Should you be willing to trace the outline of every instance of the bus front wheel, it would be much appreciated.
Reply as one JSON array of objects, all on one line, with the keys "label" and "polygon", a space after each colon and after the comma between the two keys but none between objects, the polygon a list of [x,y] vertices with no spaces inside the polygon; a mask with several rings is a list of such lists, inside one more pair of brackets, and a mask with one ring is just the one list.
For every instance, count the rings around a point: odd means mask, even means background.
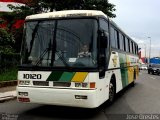
[{"label": "bus front wheel", "polygon": [[108,100],[111,105],[114,101],[115,97],[115,92],[116,94],[115,90],[115,86],[112,81],[111,83],[110,81],[109,88],[109,100]]}]

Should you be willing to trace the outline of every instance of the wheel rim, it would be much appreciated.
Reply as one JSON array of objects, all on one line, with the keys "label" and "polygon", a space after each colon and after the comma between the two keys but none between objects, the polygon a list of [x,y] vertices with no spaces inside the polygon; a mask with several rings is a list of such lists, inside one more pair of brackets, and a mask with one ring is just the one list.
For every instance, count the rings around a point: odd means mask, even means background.
[{"label": "wheel rim", "polygon": [[112,101],[113,101],[114,97],[114,91],[115,93],[114,88],[114,87],[112,83],[110,83],[109,86],[109,100]]}]

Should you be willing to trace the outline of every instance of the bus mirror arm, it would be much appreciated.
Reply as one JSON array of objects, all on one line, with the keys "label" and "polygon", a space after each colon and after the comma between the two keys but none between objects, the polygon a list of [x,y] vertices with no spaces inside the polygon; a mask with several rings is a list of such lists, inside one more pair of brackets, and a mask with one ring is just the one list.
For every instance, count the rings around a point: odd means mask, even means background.
[{"label": "bus mirror arm", "polygon": [[102,79],[105,77],[105,55],[102,53],[100,53],[99,66],[99,78]]},{"label": "bus mirror arm", "polygon": [[106,56],[105,58],[106,54],[105,52],[108,45],[108,36],[107,32],[103,31],[105,30],[100,30],[99,33],[100,39],[100,43],[99,41],[100,45],[99,47],[100,47],[99,51],[100,49],[99,63],[99,78],[102,79],[105,77],[105,73],[106,69],[105,70],[106,62]]},{"label": "bus mirror arm", "polygon": [[105,69],[104,68],[100,68],[99,71],[99,79],[103,79],[105,76]]},{"label": "bus mirror arm", "polygon": [[103,30],[101,30],[100,33],[100,48],[107,48],[108,44],[108,37],[107,33]]}]

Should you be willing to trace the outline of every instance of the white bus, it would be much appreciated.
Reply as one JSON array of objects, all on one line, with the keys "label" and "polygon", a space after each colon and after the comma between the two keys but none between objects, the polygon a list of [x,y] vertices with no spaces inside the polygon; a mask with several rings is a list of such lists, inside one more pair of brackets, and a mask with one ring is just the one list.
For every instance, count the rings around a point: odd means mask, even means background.
[{"label": "white bus", "polygon": [[[115,94],[130,84],[134,85],[134,81],[138,78],[138,45],[128,36],[111,20],[101,11],[89,10],[69,10],[67,11],[60,11],[27,16],[25,20],[24,33],[24,37],[22,45],[21,58],[21,64],[19,67],[18,75],[17,98],[19,102],[37,103],[44,104],[90,108],[96,108],[106,101],[113,102]],[[83,50],[87,51],[88,55],[80,56],[78,55],[84,51]],[[81,48],[86,45],[86,48]]]}]

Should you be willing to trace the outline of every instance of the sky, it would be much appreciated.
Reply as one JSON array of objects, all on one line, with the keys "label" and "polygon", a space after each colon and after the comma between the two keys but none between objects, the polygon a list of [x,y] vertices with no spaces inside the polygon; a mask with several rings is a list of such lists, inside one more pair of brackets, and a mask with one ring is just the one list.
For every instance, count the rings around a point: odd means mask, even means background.
[{"label": "sky", "polygon": [[11,10],[6,6],[9,4],[17,5],[21,3],[6,2],[0,2],[0,11],[10,11],[11,13]]},{"label": "sky", "polygon": [[146,55],[147,57],[149,53],[150,39],[151,41],[151,57],[156,57],[156,56],[160,57],[160,14],[159,16],[160,8],[160,0],[109,0],[109,2],[115,5],[116,10],[114,13],[116,14],[116,18],[113,18],[113,20],[121,29],[138,43],[142,51],[142,56],[145,56],[145,45],[146,47]]}]

